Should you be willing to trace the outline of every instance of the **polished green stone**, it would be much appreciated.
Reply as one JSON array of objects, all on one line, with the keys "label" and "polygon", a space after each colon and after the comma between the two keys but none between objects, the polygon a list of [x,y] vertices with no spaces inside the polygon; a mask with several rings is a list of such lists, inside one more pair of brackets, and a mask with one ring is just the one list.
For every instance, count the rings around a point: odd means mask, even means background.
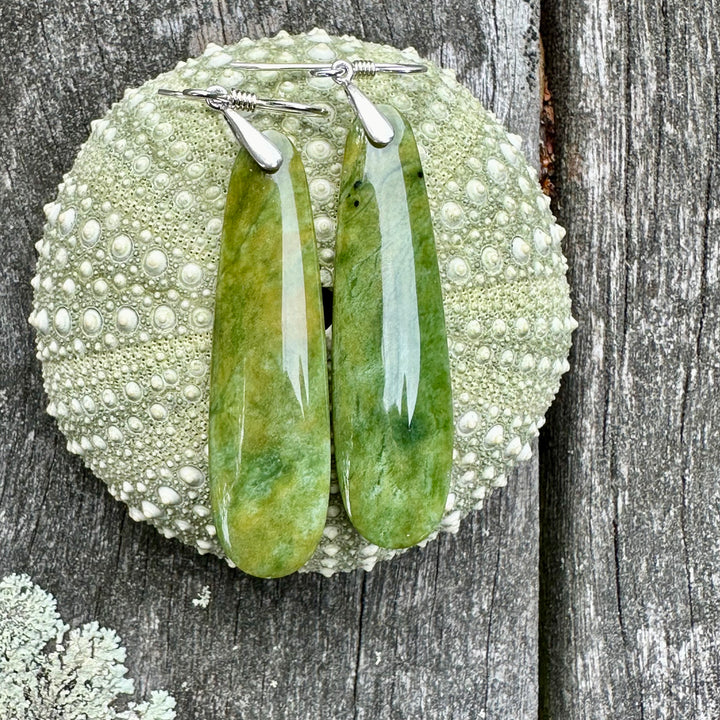
[{"label": "polished green stone", "polygon": [[337,472],[346,512],[355,527],[366,539],[382,547],[399,548],[419,543],[435,529],[443,514],[449,488],[453,438],[451,385],[442,296],[430,211],[418,150],[410,126],[394,108],[382,105],[381,110],[394,126],[395,139],[383,149],[370,145],[357,125],[350,131],[346,145],[339,199],[333,311],[333,423]]},{"label": "polished green stone", "polygon": [[226,203],[217,280],[210,387],[209,455],[211,501],[218,537],[227,556],[245,572],[260,577],[279,577],[297,570],[310,558],[321,537],[326,518],[330,476],[330,437],[326,350],[318,264],[308,187],[300,156],[287,138],[270,130],[267,135],[283,153],[283,166],[274,174],[263,173],[244,150],[239,153],[231,175]]}]

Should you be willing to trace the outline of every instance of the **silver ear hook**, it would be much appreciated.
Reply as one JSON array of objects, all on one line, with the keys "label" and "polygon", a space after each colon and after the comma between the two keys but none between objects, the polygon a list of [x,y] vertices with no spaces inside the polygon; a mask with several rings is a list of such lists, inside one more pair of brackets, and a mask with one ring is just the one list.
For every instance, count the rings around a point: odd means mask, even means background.
[{"label": "silver ear hook", "polygon": [[[419,64],[376,63],[366,60],[351,61],[352,68],[355,75],[373,75],[377,73],[410,74],[426,72],[427,66]],[[332,64],[328,63],[260,63],[240,61],[233,61],[229,65],[236,68],[255,70],[271,70],[275,71],[288,70],[296,70],[319,71],[332,69]]]},{"label": "silver ear hook", "polygon": [[329,77],[342,87],[370,142],[379,147],[383,147],[390,143],[395,135],[391,124],[372,102],[352,81],[355,75],[374,75],[378,73],[412,74],[427,71],[427,66],[416,64],[376,63],[365,60],[358,60],[351,62],[344,60],[336,60],[332,64],[322,63],[257,63],[237,61],[231,63],[232,67],[255,70],[306,70],[316,77]]},{"label": "silver ear hook", "polygon": [[327,113],[326,108],[279,100],[258,98],[253,94],[233,89],[229,91],[220,86],[211,86],[207,90],[197,89],[187,89],[182,91],[159,89],[158,94],[171,97],[203,101],[212,109],[222,113],[238,141],[245,148],[262,170],[271,173],[275,172],[282,166],[282,155],[278,148],[264,135],[251,124],[240,112],[251,112],[257,109],[298,114],[310,114],[323,115]]},{"label": "silver ear hook", "polygon": [[356,71],[352,64],[344,60],[336,60],[330,67],[311,70],[311,74],[318,77],[330,77],[336,83],[342,87],[352,108],[361,124],[368,139],[375,145],[381,147],[387,146],[394,139],[394,130],[391,124],[373,103],[352,81]]}]

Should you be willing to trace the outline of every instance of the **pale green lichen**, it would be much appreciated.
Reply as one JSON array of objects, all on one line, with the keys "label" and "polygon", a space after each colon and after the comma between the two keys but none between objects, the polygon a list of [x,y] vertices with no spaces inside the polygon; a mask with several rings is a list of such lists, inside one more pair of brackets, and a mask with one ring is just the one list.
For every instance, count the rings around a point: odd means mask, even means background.
[{"label": "pale green lichen", "polygon": [[[86,463],[130,509],[132,519],[151,521],[166,537],[176,537],[201,551],[222,555],[210,517],[207,482],[208,373],[217,256],[226,189],[237,146],[222,118],[201,105],[157,96],[159,87],[239,86],[260,95],[328,105],[329,119],[258,113],[253,120],[262,129],[273,127],[289,135],[301,152],[309,180],[324,285],[332,286],[336,197],[345,138],[352,116],[342,90],[327,79],[295,74],[239,72],[227,66],[232,59],[326,61],[339,57],[416,63],[417,53],[317,32],[250,41],[223,48],[211,44],[203,54],[127,93],[102,120],[94,121],[91,135],[46,212],[48,221],[39,249],[33,314],[49,405],[68,441],[68,449],[83,456]],[[440,531],[455,531],[463,514],[480,505],[489,489],[505,483],[509,468],[532,455],[530,447],[566,368],[573,321],[561,242],[564,232],[555,222],[534,171],[519,152],[520,143],[448,72],[430,63],[427,74],[401,77],[379,76],[357,80],[376,102],[396,105],[410,121],[420,147],[438,250],[451,359],[455,425],[454,462],[450,497]],[[364,567],[395,554],[364,542],[347,520],[334,482],[324,537],[306,569],[325,573]]]},{"label": "pale green lichen", "polygon": [[0,581],[0,717],[11,720],[174,720],[175,700],[164,691],[151,692],[151,700],[139,703],[129,702],[125,710],[117,710],[113,706],[121,697],[134,694],[134,681],[126,677],[127,669],[124,665],[126,654],[116,633],[93,622],[72,630],[62,622],[57,612],[55,599],[26,576],[13,574]]},{"label": "pale green lichen", "polygon": [[211,592],[210,587],[206,585],[201,590],[198,596],[192,600],[192,604],[196,607],[205,609],[209,606],[211,598]]}]

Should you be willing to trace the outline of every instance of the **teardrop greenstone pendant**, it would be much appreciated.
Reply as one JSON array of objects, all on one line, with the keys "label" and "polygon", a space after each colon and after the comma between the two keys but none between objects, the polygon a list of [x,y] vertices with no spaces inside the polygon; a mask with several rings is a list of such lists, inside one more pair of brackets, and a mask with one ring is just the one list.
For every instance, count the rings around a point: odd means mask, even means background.
[{"label": "teardrop greenstone pendant", "polygon": [[333,420],[336,466],[345,509],[355,528],[369,541],[386,548],[408,547],[422,541],[438,526],[446,504],[452,458],[453,428],[450,370],[440,280],[429,205],[418,151],[410,125],[393,107],[381,106],[381,111],[394,126],[395,139],[381,149],[368,142],[358,124],[349,133],[345,149],[338,214],[333,311]]},{"label": "teardrop greenstone pendant", "polygon": [[270,130],[266,134],[283,154],[283,166],[274,174],[263,173],[244,149],[237,156],[230,180],[224,217],[216,292],[210,386],[209,451],[209,479],[212,509],[219,540],[227,556],[243,571],[259,577],[279,577],[296,571],[310,558],[320,540],[326,519],[330,478],[330,436],[326,349],[318,264],[308,186],[300,156],[286,137]]}]

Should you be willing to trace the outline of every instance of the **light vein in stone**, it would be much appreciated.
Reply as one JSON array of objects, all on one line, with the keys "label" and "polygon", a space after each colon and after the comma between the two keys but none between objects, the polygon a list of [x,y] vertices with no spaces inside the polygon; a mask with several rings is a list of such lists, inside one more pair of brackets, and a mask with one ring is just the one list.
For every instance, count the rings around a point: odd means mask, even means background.
[{"label": "light vein in stone", "polygon": [[381,258],[383,316],[382,355],[385,370],[385,382],[383,396],[384,407],[387,412],[395,405],[403,415],[403,394],[407,405],[407,425],[411,424],[417,399],[420,371],[420,333],[412,236],[409,216],[407,195],[399,153],[399,137],[382,149],[367,143],[366,176],[381,179],[376,196],[378,217],[382,239]]},{"label": "light vein in stone", "polygon": [[[305,405],[309,403],[307,328],[305,293],[300,233],[295,199],[288,167],[282,167],[273,176],[279,192],[282,221],[282,308],[283,368],[288,376],[304,418],[305,412]],[[303,400],[303,385],[305,391]]]}]

